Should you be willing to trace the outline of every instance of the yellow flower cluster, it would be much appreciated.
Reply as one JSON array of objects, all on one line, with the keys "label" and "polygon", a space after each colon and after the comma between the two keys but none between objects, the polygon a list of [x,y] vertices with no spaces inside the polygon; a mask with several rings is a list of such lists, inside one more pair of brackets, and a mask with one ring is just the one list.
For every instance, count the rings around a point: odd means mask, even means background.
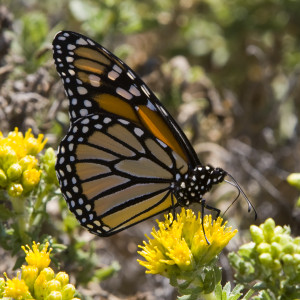
[{"label": "yellow flower cluster", "polygon": [[9,195],[13,197],[18,197],[31,191],[36,187],[40,180],[41,172],[37,167],[38,163],[36,156],[44,147],[47,141],[41,133],[36,139],[35,139],[30,129],[25,133],[25,137],[16,127],[14,131],[9,133],[5,138],[0,130],[0,188],[6,189]]},{"label": "yellow flower cluster", "polygon": [[0,299],[14,299],[19,300],[32,299],[41,300],[39,299],[54,300],[80,300],[74,297],[76,291],[74,285],[69,283],[69,276],[64,272],[60,272],[55,275],[55,274],[52,268],[48,267],[51,261],[50,257],[51,247],[48,251],[49,244],[48,241],[40,252],[39,247],[40,243],[36,244],[34,241],[31,249],[27,244],[26,248],[22,247],[26,254],[26,260],[28,264],[21,267],[22,272],[20,277],[20,271],[17,276],[12,279],[5,278],[0,278]]},{"label": "yellow flower cluster", "polygon": [[144,246],[138,246],[143,249],[138,253],[146,259],[146,261],[137,260],[139,263],[147,269],[146,273],[159,274],[169,277],[172,274],[177,274],[182,272],[191,271],[196,268],[209,264],[222,250],[226,246],[230,240],[237,232],[237,230],[231,231],[231,227],[225,228],[227,221],[222,225],[223,219],[220,217],[212,222],[212,215],[204,216],[204,231],[210,245],[207,244],[204,234],[200,214],[196,217],[192,210],[183,208],[181,212],[174,221],[173,214],[165,215],[165,222],[158,222],[159,230],[153,229],[151,233],[154,239],[150,239],[147,235],[148,240],[148,244],[144,241]]}]

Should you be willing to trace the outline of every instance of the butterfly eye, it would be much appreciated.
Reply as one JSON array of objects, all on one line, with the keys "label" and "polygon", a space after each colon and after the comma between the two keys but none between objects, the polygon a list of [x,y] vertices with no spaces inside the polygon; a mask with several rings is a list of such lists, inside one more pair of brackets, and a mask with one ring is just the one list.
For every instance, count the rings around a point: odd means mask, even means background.
[{"label": "butterfly eye", "polygon": [[102,236],[109,236],[164,211],[173,210],[178,206],[186,206],[194,202],[201,204],[203,208],[214,210],[219,214],[219,210],[206,204],[203,195],[210,190],[213,185],[222,182],[227,174],[224,170],[202,165],[187,138],[176,122],[138,75],[116,56],[91,39],[75,32],[63,31],[57,34],[53,42],[53,55],[57,70],[63,81],[64,87],[69,100],[70,126],[68,133],[61,142],[58,151],[56,169],[62,193],[72,211],[83,226],[93,233]]}]

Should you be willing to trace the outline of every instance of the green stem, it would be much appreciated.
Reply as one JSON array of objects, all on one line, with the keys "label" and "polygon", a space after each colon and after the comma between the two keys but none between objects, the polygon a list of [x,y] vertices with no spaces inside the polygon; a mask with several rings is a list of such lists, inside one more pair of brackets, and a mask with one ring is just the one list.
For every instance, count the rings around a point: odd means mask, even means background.
[{"label": "green stem", "polygon": [[40,209],[43,204],[47,202],[47,201],[44,200],[47,195],[48,195],[50,190],[51,190],[51,185],[47,184],[42,192],[38,193],[32,212],[29,219],[29,225],[30,227],[35,226],[33,225],[37,223],[37,215],[38,217],[40,213]]},{"label": "green stem", "polygon": [[25,244],[29,242],[29,237],[27,233],[28,229],[28,220],[29,218],[25,203],[26,203],[26,199],[22,197],[11,197],[11,202],[15,213],[16,219],[17,230],[20,238],[23,244]]}]

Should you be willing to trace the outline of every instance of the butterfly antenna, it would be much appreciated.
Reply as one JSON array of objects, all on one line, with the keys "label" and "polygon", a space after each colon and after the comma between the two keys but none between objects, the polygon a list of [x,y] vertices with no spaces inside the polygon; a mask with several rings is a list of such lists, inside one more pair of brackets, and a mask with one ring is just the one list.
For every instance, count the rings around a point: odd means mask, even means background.
[{"label": "butterfly antenna", "polygon": [[243,197],[244,197],[247,202],[248,206],[248,212],[250,212],[252,207],[253,210],[255,215],[255,221],[257,218],[257,213],[255,209],[255,208],[251,202],[248,198],[243,190],[236,180],[235,180],[233,176],[227,173],[227,176],[229,176],[231,180],[232,181],[224,180],[224,181],[230,184],[236,188],[237,188],[238,192],[238,194],[236,198],[234,200],[226,210],[223,215],[224,215],[231,206],[236,202],[240,195],[241,193]]}]

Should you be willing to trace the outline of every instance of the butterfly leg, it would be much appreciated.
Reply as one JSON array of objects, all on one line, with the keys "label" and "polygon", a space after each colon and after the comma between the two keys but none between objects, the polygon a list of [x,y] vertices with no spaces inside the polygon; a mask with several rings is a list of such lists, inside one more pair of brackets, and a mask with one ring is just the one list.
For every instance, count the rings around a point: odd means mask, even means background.
[{"label": "butterfly leg", "polygon": [[210,206],[206,204],[206,200],[204,199],[203,198],[201,202],[202,208],[202,216],[204,216],[203,213],[205,207],[208,210],[216,212],[216,216],[215,218],[216,220],[219,216],[221,211],[218,209],[214,207]]},{"label": "butterfly leg", "polygon": [[175,208],[176,208],[175,204],[174,203],[174,197],[172,193],[171,196],[172,205],[169,210],[168,219],[169,217],[170,219],[170,215],[169,214],[172,213],[173,217],[173,219],[171,223],[170,222],[170,227],[173,223],[173,221],[177,219],[176,214]]},{"label": "butterfly leg", "polygon": [[205,205],[205,201],[204,199],[204,204],[202,201],[201,210],[201,222],[202,228],[204,235],[205,238],[208,245],[210,245],[210,243],[207,238],[206,235],[204,227],[204,211]]},{"label": "butterfly leg", "polygon": [[210,243],[207,238],[205,233],[204,226],[204,208],[209,209],[207,210],[215,211],[217,213],[216,218],[216,220],[219,216],[221,211],[218,209],[214,207],[210,206],[206,204],[206,200],[204,198],[201,202],[201,210],[202,220],[201,218],[202,227],[205,238],[208,245],[210,245]]}]

